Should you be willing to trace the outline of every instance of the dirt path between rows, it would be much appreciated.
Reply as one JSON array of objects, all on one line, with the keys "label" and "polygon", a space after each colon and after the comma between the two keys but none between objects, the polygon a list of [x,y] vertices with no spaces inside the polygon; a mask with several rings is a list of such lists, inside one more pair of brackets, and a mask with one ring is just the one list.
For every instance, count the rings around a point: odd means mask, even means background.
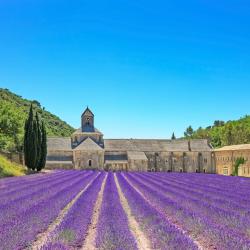
[{"label": "dirt path between rows", "polygon": [[61,211],[58,216],[53,223],[51,223],[46,231],[42,233],[38,234],[36,239],[31,246],[26,249],[28,250],[38,250],[42,248],[42,246],[46,244],[49,239],[49,236],[55,229],[63,220],[66,215],[70,209],[79,198],[89,187],[93,182],[100,174],[100,172],[96,177],[89,182],[86,187],[77,194]]},{"label": "dirt path between rows", "polygon": [[160,212],[160,213],[164,215],[164,216],[169,222],[170,223],[175,226],[175,228],[181,232],[182,234],[186,236],[193,241],[196,246],[197,246],[199,250],[211,250],[211,248],[205,247],[199,242],[190,235],[177,224],[173,221],[164,213],[164,214],[151,203],[137,187],[135,187],[131,181],[123,174],[122,174],[123,176],[129,184],[133,187],[135,191],[139,193],[145,201],[155,208],[156,208],[156,210]]},{"label": "dirt path between rows", "polygon": [[127,216],[130,229],[136,241],[138,249],[141,250],[147,250],[151,249],[149,240],[146,238],[145,234],[141,231],[140,227],[135,218],[132,214],[130,207],[126,198],[123,193],[118,180],[116,174],[114,174],[115,181],[117,188],[121,204]]},{"label": "dirt path between rows", "polygon": [[89,225],[89,226],[85,240],[81,249],[84,250],[92,250],[96,249],[95,244],[95,240],[97,232],[97,224],[99,219],[101,207],[103,199],[104,188],[105,188],[107,177],[107,173],[102,183],[101,189],[98,194],[98,195],[94,208],[93,216],[92,217],[91,222]]}]

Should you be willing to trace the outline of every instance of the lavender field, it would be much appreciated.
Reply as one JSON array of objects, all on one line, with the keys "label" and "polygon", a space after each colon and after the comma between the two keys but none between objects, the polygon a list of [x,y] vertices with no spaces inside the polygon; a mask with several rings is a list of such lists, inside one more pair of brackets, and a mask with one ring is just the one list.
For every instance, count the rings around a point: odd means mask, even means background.
[{"label": "lavender field", "polygon": [[115,173],[65,170],[46,174],[39,174],[30,176],[9,178],[0,180],[0,249],[6,250],[14,249],[115,249],[250,249],[250,179],[245,178],[203,174],[167,173],[133,173],[123,172]]}]

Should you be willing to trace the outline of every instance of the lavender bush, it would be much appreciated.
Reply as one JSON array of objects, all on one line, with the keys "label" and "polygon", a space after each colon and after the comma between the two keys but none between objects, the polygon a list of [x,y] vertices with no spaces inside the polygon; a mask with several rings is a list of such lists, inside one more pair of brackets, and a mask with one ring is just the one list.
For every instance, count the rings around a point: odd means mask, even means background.
[{"label": "lavender bush", "polygon": [[114,175],[111,173],[109,173],[107,180],[106,186],[104,191],[102,207],[101,206],[100,218],[98,222],[97,230],[96,247],[99,249],[119,249],[128,250],[132,249],[136,250],[137,248],[136,243],[134,237],[131,233],[128,224],[128,220],[126,215],[119,200],[119,196],[114,179]]}]

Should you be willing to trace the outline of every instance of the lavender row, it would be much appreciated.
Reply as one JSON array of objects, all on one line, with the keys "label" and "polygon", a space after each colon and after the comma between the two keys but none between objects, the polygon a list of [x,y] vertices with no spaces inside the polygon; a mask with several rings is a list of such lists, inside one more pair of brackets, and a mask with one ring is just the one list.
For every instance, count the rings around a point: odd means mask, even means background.
[{"label": "lavender row", "polygon": [[[248,238],[248,232],[250,228],[250,221],[246,216],[242,216],[236,215],[234,211],[226,211],[218,207],[214,207],[206,202],[196,199],[189,195],[184,192],[181,192],[181,188],[179,186],[179,193],[174,189],[170,189],[169,187],[165,187],[158,185],[154,183],[153,185],[141,180],[136,179],[137,183],[141,183],[145,186],[142,187],[144,193],[146,188],[149,188],[147,195],[151,194],[155,192],[156,197],[162,201],[159,196],[160,195],[173,201],[179,204],[182,204],[182,208],[186,204],[187,207],[185,209],[192,211],[201,217],[209,218],[209,221],[214,224],[219,224],[221,229],[225,230],[230,231],[234,234],[238,234],[241,238]],[[132,176],[130,176],[130,180],[133,180],[135,178]],[[152,196],[153,199],[156,199],[155,196]]]},{"label": "lavender row", "polygon": [[[50,179],[61,178],[59,177],[69,173],[65,172],[60,172],[56,173],[50,174],[45,174],[42,176],[41,177],[38,173],[39,177],[33,178],[31,179],[33,180],[25,181],[24,181],[21,179],[12,184],[10,184],[6,187],[0,189],[0,197],[3,197],[7,195],[12,195],[19,192],[21,190],[26,189],[30,189],[39,185],[40,184],[45,183]],[[17,180],[20,177],[16,177]]]},{"label": "lavender row", "polygon": [[76,177],[78,174],[76,171],[67,173],[62,176],[53,176],[53,178],[49,178],[45,181],[41,183],[37,183],[34,187],[30,187],[24,188],[14,192],[9,193],[1,197],[0,206],[0,208],[7,205],[11,202],[22,200],[27,198],[31,199],[35,199],[35,196],[39,196],[40,191],[42,193],[44,189],[49,189],[54,186],[61,183],[66,182],[72,178]]},{"label": "lavender row", "polygon": [[[194,193],[188,193],[180,187],[175,188],[163,186],[158,183],[148,180],[144,181],[141,177],[138,181],[157,191],[157,192],[161,192],[167,197],[178,202],[183,203],[183,200],[187,202],[192,205],[192,209],[196,211],[200,209],[200,213],[204,216],[209,216],[211,221],[212,220],[215,222],[220,223],[225,226],[230,227],[235,231],[238,230],[237,232],[244,235],[250,228],[250,222],[249,213],[245,212],[246,213],[239,213],[231,209],[222,209],[219,205],[215,206],[206,201],[201,200],[196,198]],[[130,175],[132,180],[136,176]],[[223,197],[220,198],[223,199]]]},{"label": "lavender row", "polygon": [[20,199],[17,199],[1,206],[0,207],[1,211],[0,218],[0,226],[9,221],[15,220],[15,218],[26,211],[28,211],[32,206],[37,205],[40,203],[42,204],[46,200],[67,188],[70,185],[72,185],[82,180],[82,178],[91,174],[92,173],[83,173],[80,175],[78,174],[70,177],[69,179],[60,181],[60,182],[48,187],[45,183],[43,187],[43,188],[39,190],[32,195],[26,195],[21,193],[20,195]]},{"label": "lavender row", "polygon": [[175,173],[170,174],[162,173],[156,173],[152,175],[154,175],[158,176],[160,178],[164,178],[171,179],[171,181],[176,181],[179,183],[193,184],[197,187],[201,187],[201,189],[204,185],[211,190],[218,191],[224,191],[228,192],[233,190],[235,194],[244,194],[245,191],[249,190],[250,186],[250,182],[248,178],[240,177],[236,177],[226,176],[211,174],[212,175],[206,174],[187,173],[183,174]]},{"label": "lavender row", "polygon": [[149,239],[152,245],[151,247],[154,249],[197,249],[197,247],[191,239],[186,236],[166,219],[161,213],[143,199],[143,198],[139,193],[135,191],[133,187],[129,185],[122,175],[119,173],[117,176],[122,189],[131,209],[134,216],[143,231]]},{"label": "lavender row", "polygon": [[53,231],[49,237],[49,240],[46,245],[42,247],[43,250],[48,249],[53,249],[59,245],[64,249],[80,247],[84,241],[85,236],[87,232],[88,227],[91,221],[92,215],[94,211],[94,206],[103,181],[105,174],[101,173],[87,189],[78,199],[69,211],[65,217],[60,225]]},{"label": "lavender row", "polygon": [[[164,214],[180,225],[183,229],[190,232],[190,233],[209,246],[210,245],[214,245],[220,249],[236,249],[240,246],[244,249],[250,246],[250,243],[245,234],[244,229],[239,233],[234,230],[214,221],[211,217],[214,210],[211,210],[210,213],[207,211],[207,207],[202,204],[203,203],[196,199],[196,203],[183,195],[182,199],[175,194],[170,198],[162,192],[160,188],[154,185],[148,185],[139,180],[135,177],[129,176],[129,180],[137,187],[156,209]],[[217,217],[218,221],[221,218]]]},{"label": "lavender row", "polygon": [[[170,177],[161,177],[161,175],[153,175],[151,176],[147,174],[144,174],[150,179],[154,179],[159,182],[159,181],[163,181],[164,182],[166,186],[170,185],[178,187],[180,186],[189,190],[192,190],[200,193],[201,194],[211,195],[213,197],[219,199],[223,198],[226,202],[240,205],[244,209],[245,209],[249,208],[250,200],[250,199],[247,194],[246,196],[245,194],[249,193],[250,188],[244,192],[244,196],[243,194],[237,194],[234,192],[227,190],[220,190],[219,188],[213,189],[207,184],[207,179],[203,178],[203,176],[200,176],[200,179],[197,179],[195,184],[193,181],[193,176],[188,174],[179,174],[179,177],[174,178],[174,179]],[[182,182],[183,178],[188,178],[185,176],[189,176],[190,180],[190,182]],[[221,186],[223,186],[223,183],[221,183]],[[172,174],[169,175],[172,176]],[[240,186],[239,189],[241,189]]]},{"label": "lavender row", "polygon": [[196,188],[191,187],[186,185],[182,185],[180,190],[180,185],[175,184],[168,180],[163,180],[159,178],[152,176],[148,176],[144,174],[139,174],[138,172],[137,176],[144,180],[153,185],[158,185],[160,189],[161,188],[165,190],[172,195],[177,192],[181,194],[185,193],[185,195],[189,195],[193,197],[203,201],[212,206],[224,209],[225,211],[229,211],[239,215],[249,216],[250,218],[250,209],[249,202],[246,202],[243,197],[240,199],[233,199],[231,196],[231,199],[221,194],[216,192],[212,193],[208,191],[204,188],[204,190],[199,190]]},{"label": "lavender row", "polygon": [[1,247],[6,250],[13,249],[22,249],[28,246],[31,242],[35,240],[37,234],[45,231],[50,223],[53,222],[59,213],[92,179],[96,177],[97,173],[86,177],[84,172],[78,174],[83,177],[74,184],[70,183],[64,190],[62,190],[49,198],[42,201],[37,204],[36,203],[26,211],[25,211],[17,217],[11,222],[1,225],[0,230],[0,237]]},{"label": "lavender row", "polygon": [[119,249],[128,250],[132,249],[136,250],[137,248],[136,242],[134,237],[131,233],[128,224],[128,220],[126,215],[119,200],[119,196],[115,182],[113,173],[109,173],[108,176],[106,186],[104,192],[102,205],[98,223],[97,228],[97,232],[96,245],[97,249]]}]

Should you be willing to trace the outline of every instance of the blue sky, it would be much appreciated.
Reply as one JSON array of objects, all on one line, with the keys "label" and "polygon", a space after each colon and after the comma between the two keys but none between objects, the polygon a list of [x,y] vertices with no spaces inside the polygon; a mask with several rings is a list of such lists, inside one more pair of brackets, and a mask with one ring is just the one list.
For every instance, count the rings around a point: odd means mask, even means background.
[{"label": "blue sky", "polygon": [[79,127],[81,113],[88,104],[96,115],[96,127],[102,131],[106,138],[169,138],[174,130],[177,136],[182,136],[186,127],[191,124],[194,128],[210,125],[216,119],[224,120],[235,119],[250,113],[250,2],[241,0],[188,0],[162,1],[136,0],[75,1],[35,0],[0,0],[0,87],[8,88],[12,91],[26,98],[39,100],[46,109],[56,114],[74,127]]}]

